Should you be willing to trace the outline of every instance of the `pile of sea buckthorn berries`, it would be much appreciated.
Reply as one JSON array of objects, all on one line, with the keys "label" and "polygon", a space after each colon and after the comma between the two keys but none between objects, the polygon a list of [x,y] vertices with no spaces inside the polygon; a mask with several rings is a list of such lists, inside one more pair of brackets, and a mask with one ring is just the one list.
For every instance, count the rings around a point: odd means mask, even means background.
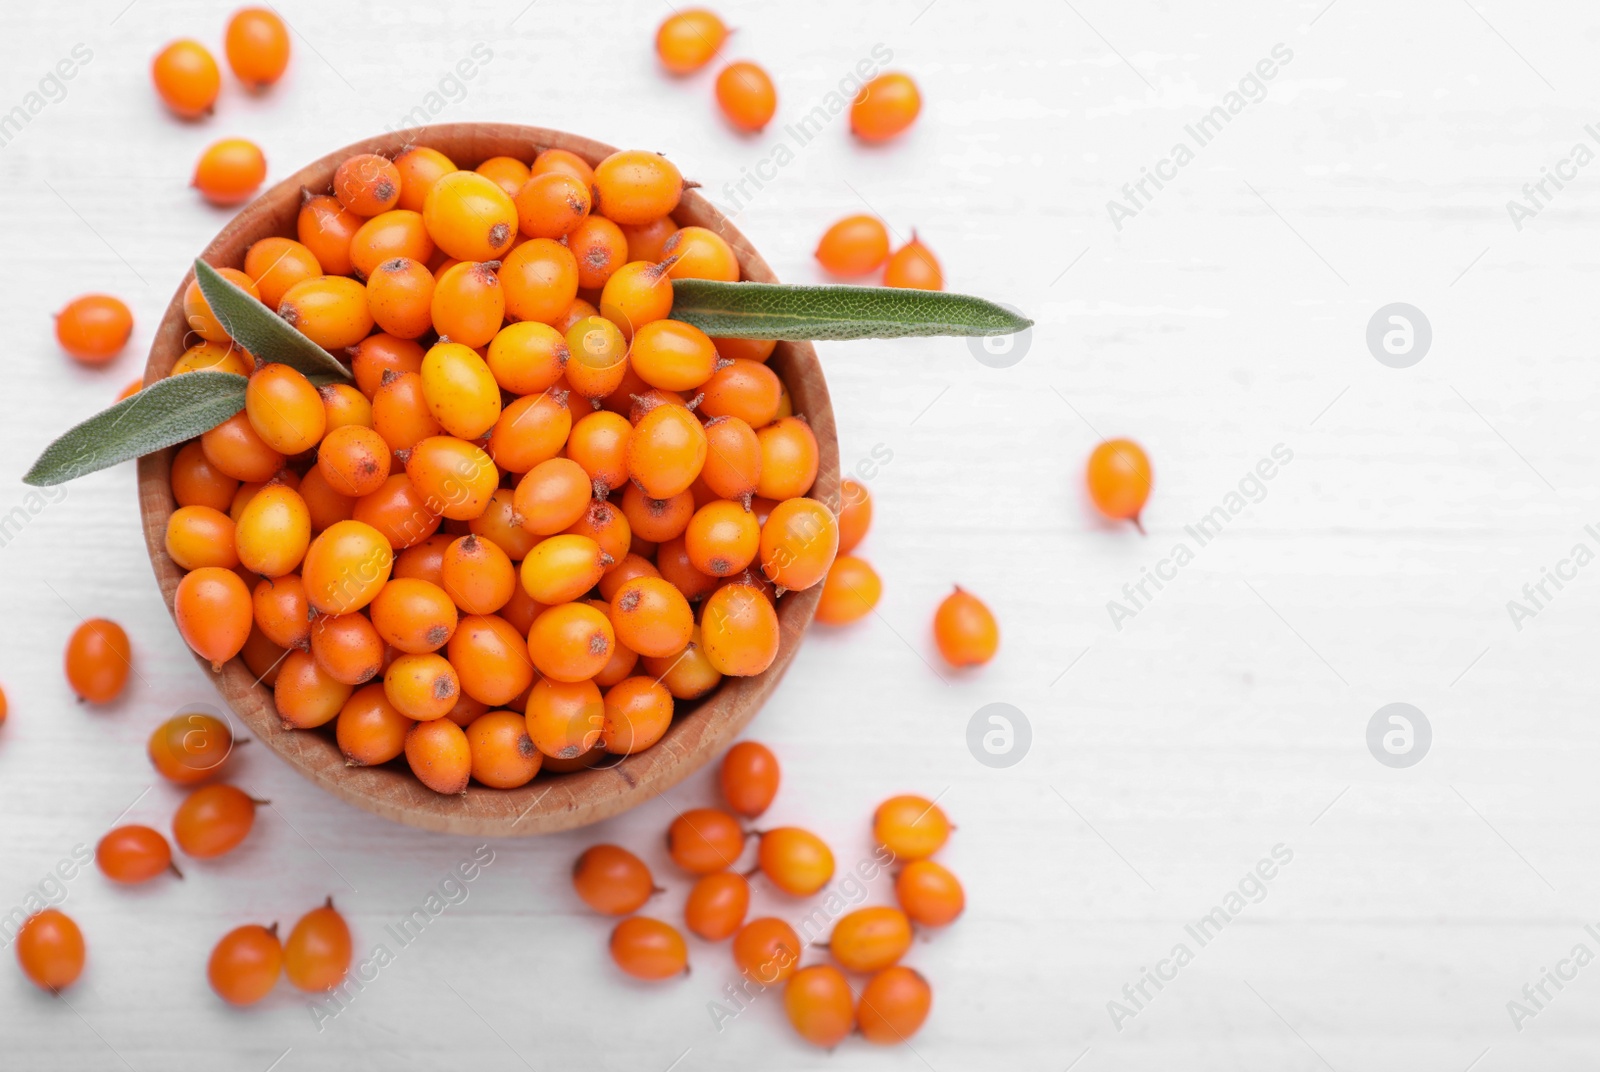
[{"label": "pile of sea buckthorn berries", "polygon": [[739,279],[736,253],[716,232],[672,221],[685,183],[673,163],[651,152],[619,151],[593,167],[570,152],[549,148],[530,163],[504,155],[463,171],[441,153],[418,145],[394,158],[361,153],[338,166],[330,193],[306,192],[295,237],[265,237],[223,274],[330,353],[349,357],[354,383],[316,384],[287,364],[260,364],[232,343],[195,283],[183,303],[196,343],[175,362],[174,375],[205,368],[249,376],[244,410],[175,453],[166,552],[186,572],[175,594],[176,621],[189,645],[217,668],[238,653],[273,691],[284,726],[308,730],[331,724],[351,764],[383,764],[403,754],[419,780],[440,793],[462,793],[471,779],[496,789],[653,745],[668,729],[676,702],[702,698],[724,677],[761,674],[779,651],[778,595],[823,581],[840,540],[834,511],[808,495],[819,468],[818,442],[768,361],[775,344],[713,338],[670,316],[674,278]]},{"label": "pile of sea buckthorn berries", "polygon": [[[894,887],[897,906],[867,906],[844,911],[850,902],[836,895],[800,920],[805,939],[789,922],[771,915],[748,920],[753,891],[751,879],[758,875],[779,894],[795,900],[818,894],[835,878],[832,849],[814,833],[795,826],[746,831],[740,820],[757,818],[771,805],[781,782],[778,761],[768,747],[745,740],[727,752],[719,772],[719,785],[726,808],[704,807],[681,812],[669,827],[665,839],[672,864],[695,879],[682,908],[686,930],[707,943],[731,940],[730,953],[743,981],[726,989],[733,1006],[722,1011],[730,1017],[780,983],[786,1016],[800,1036],[818,1047],[833,1048],[855,1030],[873,1044],[904,1043],[922,1027],[931,1006],[931,988],[920,972],[899,963],[911,946],[914,924],[934,930],[952,923],[966,907],[963,886],[951,872],[931,859],[954,829],[935,802],[910,794],[883,801],[873,817],[874,854],[850,872],[862,884],[897,865]],[[655,981],[683,975],[688,971],[688,943],[676,925],[635,913],[662,890],[641,858],[617,845],[601,844],[587,849],[574,864],[572,878],[577,895],[596,913],[624,917],[612,930],[608,948],[617,967],[634,978]],[[758,837],[753,869],[737,871],[750,836]],[[832,961],[801,965],[807,946],[826,950]],[[855,990],[845,972],[866,978]],[[825,942],[819,929],[831,923]]]}]

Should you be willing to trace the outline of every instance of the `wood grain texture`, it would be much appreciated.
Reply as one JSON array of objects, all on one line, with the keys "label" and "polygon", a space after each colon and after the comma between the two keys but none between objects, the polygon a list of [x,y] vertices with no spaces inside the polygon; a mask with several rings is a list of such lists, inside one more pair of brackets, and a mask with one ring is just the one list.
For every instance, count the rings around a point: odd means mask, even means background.
[{"label": "wood grain texture", "polygon": [[[341,799],[386,818],[428,830],[484,837],[530,836],[592,824],[650,800],[717,757],[758,712],[791,663],[820,598],[820,585],[779,599],[780,646],[773,664],[759,676],[726,679],[710,696],[689,705],[680,702],[671,726],[654,747],[626,757],[607,757],[589,769],[563,774],[542,774],[518,789],[496,790],[473,783],[459,796],[440,795],[424,787],[399,762],[368,768],[349,766],[330,732],[287,729],[278,719],[271,692],[237,656],[217,676],[217,689],[245,725],[307,778]],[[245,206],[198,256],[214,267],[242,268],[248,246],[267,236],[293,236],[304,191],[327,192],[338,163],[359,152],[393,156],[412,144],[438,149],[464,169],[501,155],[527,160],[549,147],[571,151],[595,165],[615,149],[588,138],[539,128],[499,123],[459,123],[409,129],[360,141],[313,161]],[[811,343],[780,343],[769,363],[790,388],[796,411],[805,415],[818,439],[821,464],[811,496],[832,504],[838,501],[839,455],[832,408],[822,370]],[[175,504],[169,480],[175,447],[142,457],[138,463],[138,494],[145,538],[155,575],[170,612],[183,571],[165,551],[165,532]],[[745,280],[778,282],[768,265],[739,231],[703,198],[690,189],[673,215],[677,223],[713,229],[733,246]],[[145,368],[147,383],[165,377],[184,349],[188,329],[181,298],[193,277],[192,268],[181,282],[161,322]]]}]

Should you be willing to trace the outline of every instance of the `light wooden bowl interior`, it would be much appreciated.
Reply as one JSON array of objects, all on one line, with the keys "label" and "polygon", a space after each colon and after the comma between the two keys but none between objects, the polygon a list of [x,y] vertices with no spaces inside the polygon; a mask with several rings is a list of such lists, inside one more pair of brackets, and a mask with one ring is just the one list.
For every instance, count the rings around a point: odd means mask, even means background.
[{"label": "light wooden bowl interior", "polygon": [[[628,757],[610,757],[599,766],[568,774],[541,774],[519,790],[495,790],[473,783],[462,796],[441,796],[424,787],[404,767],[403,760],[371,768],[347,766],[329,727],[311,731],[282,729],[271,693],[237,657],[214,678],[217,688],[246,727],[305,776],[345,801],[389,819],[428,830],[476,836],[527,836],[592,824],[653,798],[721,754],[761,708],[793,658],[820,596],[820,585],[779,599],[780,650],[772,666],[758,677],[726,679],[710,696],[692,705],[680,702],[671,728],[654,747]],[[412,144],[436,148],[465,169],[502,154],[528,161],[545,148],[562,148],[596,164],[614,148],[567,133],[511,124],[462,123],[424,127],[372,138],[333,152],[276,185],[241,210],[200,255],[213,266],[242,268],[247,247],[268,235],[294,236],[303,189],[328,192],[336,165],[352,154],[367,151],[392,156]],[[806,416],[819,442],[821,463],[812,496],[832,505],[838,502],[839,460],[834,418],[820,363],[810,343],[779,343],[770,363],[789,387],[796,412]],[[182,570],[164,551],[165,530],[175,504],[168,477],[176,447],[139,459],[138,486],[144,531],[154,571],[170,613]],[[681,225],[698,225],[718,232],[735,249],[746,280],[776,282],[770,267],[728,220],[694,191],[687,192],[673,217]],[[187,329],[181,297],[193,275],[190,271],[179,286],[159,328],[145,371],[146,383],[165,376],[184,349]]]}]

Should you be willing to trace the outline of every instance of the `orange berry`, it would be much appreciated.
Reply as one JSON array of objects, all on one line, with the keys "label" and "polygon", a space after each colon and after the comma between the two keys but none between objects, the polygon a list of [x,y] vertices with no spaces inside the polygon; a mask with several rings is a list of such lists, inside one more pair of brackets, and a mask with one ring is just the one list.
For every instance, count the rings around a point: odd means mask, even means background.
[{"label": "orange berry", "polygon": [[262,8],[244,8],[234,13],[228,22],[225,37],[225,54],[229,65],[235,76],[251,90],[261,92],[279,80],[287,67],[290,50],[289,34],[284,23],[273,11]]},{"label": "orange berry", "polygon": [[842,625],[859,620],[871,612],[881,598],[882,582],[873,567],[863,559],[848,555],[838,555],[828,571],[816,612],[816,620],[829,625]]},{"label": "orange berry", "polygon": [[471,774],[471,749],[465,731],[449,719],[440,717],[428,721],[416,722],[408,731],[405,744],[405,755],[411,770],[424,785],[436,792],[445,795],[464,794]]},{"label": "orange berry", "polygon": [[852,132],[864,141],[879,142],[893,138],[912,125],[921,109],[921,97],[915,82],[907,75],[896,71],[880,75],[866,84],[851,104],[850,121]]},{"label": "orange berry", "polygon": [[457,538],[448,534],[435,533],[401,552],[396,558],[392,572],[392,578],[409,578],[427,581],[443,589],[443,567],[444,553]]},{"label": "orange berry", "polygon": [[325,276],[296,283],[285,295],[277,311],[282,318],[318,345],[331,352],[339,352],[357,344],[371,332],[374,322],[368,303],[366,289],[361,282],[341,276]]},{"label": "orange berry", "polygon": [[567,174],[577,179],[587,187],[593,184],[593,170],[583,158],[568,150],[552,148],[539,153],[530,168],[530,177],[556,172]]},{"label": "orange berry", "polygon": [[527,690],[533,681],[534,668],[528,657],[526,640],[508,621],[492,615],[469,615],[463,619],[450,641],[447,654],[450,664],[457,670],[461,692],[494,707],[508,704]]},{"label": "orange berry", "polygon": [[250,377],[246,392],[246,412],[257,433],[269,447],[285,455],[295,455],[311,449],[320,442],[326,430],[326,414],[319,392],[303,374],[288,365],[266,363]]},{"label": "orange berry", "polygon": [[683,594],[669,582],[659,577],[639,576],[623,584],[611,599],[611,613],[618,639],[629,648],[646,657],[662,657],[682,651],[691,639],[694,621],[693,612]]},{"label": "orange berry", "polygon": [[257,802],[236,787],[217,783],[192,790],[175,811],[172,823],[174,839],[181,850],[187,855],[198,858],[212,858],[223,855],[237,847],[248,834],[253,826]]},{"label": "orange berry", "polygon": [[685,548],[694,567],[703,573],[718,577],[724,577],[741,572],[755,559],[763,532],[753,513],[745,505],[727,500],[715,500],[697,510],[684,533]]},{"label": "orange berry", "polygon": [[[200,289],[197,281],[191,280],[185,289],[183,303],[185,322],[189,328],[207,342],[230,343],[230,337],[212,312],[206,299]],[[230,268],[220,268],[218,273],[253,297],[259,297],[258,287],[246,273]]]},{"label": "orange berry", "polygon": [[536,747],[549,759],[574,759],[596,747],[604,724],[604,709],[601,693],[592,680],[585,679],[572,682],[542,679],[535,683],[530,693],[526,713],[528,732]]},{"label": "orange berry", "polygon": [[680,536],[659,544],[656,553],[656,563],[661,576],[675,587],[691,602],[697,601],[710,594],[718,585],[718,580],[695,569],[689,559],[684,539]]},{"label": "orange berry", "polygon": [[[455,340],[437,343],[427,351],[420,373],[424,398],[433,417],[445,431],[462,440],[475,440],[488,433],[501,415],[501,390],[483,359],[467,344]],[[480,272],[492,281],[493,273],[484,266],[462,263],[445,275],[447,280],[464,278],[456,274]],[[437,306],[444,288],[435,292],[436,324],[438,320]],[[490,284],[490,292],[498,295],[497,284]],[[500,322],[496,313],[495,326]]]},{"label": "orange berry", "polygon": [[738,417],[753,429],[761,430],[776,419],[784,387],[776,373],[760,362],[744,359],[733,359],[731,364],[720,367],[702,387],[704,397],[698,410],[709,417]]},{"label": "orange berry", "polygon": [[352,942],[349,928],[343,917],[334,907],[331,896],[324,905],[312,910],[297,921],[283,947],[283,970],[290,983],[302,991],[320,993],[336,988],[346,977],[352,958]]},{"label": "orange berry", "polygon": [[719,786],[723,797],[733,811],[740,815],[753,818],[763,813],[772,803],[780,785],[780,769],[775,755],[765,746],[753,741],[742,741],[732,747],[724,757],[719,770]]},{"label": "orange berry", "polygon": [[854,995],[844,975],[832,965],[820,964],[800,969],[786,982],[783,994],[785,1012],[792,1026],[803,1039],[814,1046],[832,1050],[855,1029],[856,1019]]},{"label": "orange berry", "polygon": [[246,413],[241,411],[202,435],[200,442],[206,458],[212,466],[236,480],[251,482],[261,482],[270,479],[284,467],[285,456],[267,445],[252,426]]},{"label": "orange berry", "polygon": [[850,912],[836,922],[829,940],[829,953],[847,970],[862,972],[878,972],[895,964],[910,947],[912,935],[909,919],[899,909],[886,906],[871,906]]},{"label": "orange berry", "polygon": [[420,371],[420,360],[417,372],[387,370],[372,400],[374,428],[393,451],[410,450],[423,440],[443,431],[428,406]]},{"label": "orange berry", "polygon": [[222,511],[227,511],[240,482],[218,469],[207,459],[199,442],[190,442],[179,449],[172,463],[170,480],[175,499],[180,506],[205,506]]},{"label": "orange berry", "polygon": [[772,917],[762,917],[748,922],[734,935],[731,950],[734,963],[747,978],[761,986],[769,986],[786,980],[796,972],[803,949],[799,936],[789,924]]},{"label": "orange berry", "polygon": [[687,946],[681,934],[669,924],[648,917],[636,916],[621,921],[614,928],[609,941],[609,949],[614,962],[628,975],[647,981],[656,981],[687,973]]},{"label": "orange berry", "polygon": [[427,194],[439,179],[458,170],[456,166],[448,157],[436,150],[419,146],[405,150],[395,157],[393,162],[401,178],[401,193],[396,208],[420,213],[424,208]]},{"label": "orange berry", "polygon": [[139,884],[150,880],[167,871],[174,871],[170,844],[159,832],[145,826],[128,825],[111,830],[97,844],[95,856],[97,866],[112,881],[122,884]]},{"label": "orange berry", "polygon": [[608,753],[626,755],[641,751],[657,743],[669,727],[673,713],[673,698],[666,688],[649,677],[636,676],[626,678],[613,686],[604,694],[604,722],[599,743]]},{"label": "orange berry", "polygon": [[485,347],[500,330],[505,314],[505,296],[496,273],[500,263],[462,261],[444,271],[438,278],[432,301],[432,316],[435,329],[453,345],[468,347]]},{"label": "orange berry", "polygon": [[208,962],[207,975],[213,990],[226,1001],[236,1006],[252,1005],[266,997],[276,984],[283,968],[283,949],[274,924],[270,929],[253,924],[239,927],[227,933],[213,949]]},{"label": "orange berry", "polygon": [[19,963],[26,977],[39,988],[58,993],[72,984],[81,974],[85,960],[85,943],[80,929],[72,919],[55,908],[46,908],[28,917],[16,931],[14,942]]},{"label": "orange berry", "polygon": [[520,572],[521,582],[525,590],[537,601],[549,605],[564,603],[577,599],[596,585],[605,569],[613,560],[603,552],[596,541],[586,536],[565,533],[548,537],[537,544],[522,561]]},{"label": "orange berry", "polygon": [[132,333],[133,317],[126,304],[111,295],[89,294],[72,300],[55,317],[55,331],[58,342],[67,353],[82,364],[93,366],[103,365],[120,353]]},{"label": "orange berry", "polygon": [[385,696],[404,715],[418,721],[441,719],[455,704],[460,691],[458,672],[445,657],[433,653],[415,654],[401,654],[384,671]]},{"label": "orange berry", "polygon": [[201,44],[191,39],[182,39],[169,44],[156,55],[152,64],[152,78],[157,92],[172,113],[186,119],[196,119],[211,112],[220,88],[220,71],[210,52]]},{"label": "orange berry", "polygon": [[492,180],[474,172],[458,171],[440,176],[428,192],[423,208],[424,222],[437,247],[451,257],[465,261],[488,261],[502,258],[510,249],[517,232],[517,212],[510,196]]},{"label": "orange berry", "polygon": [[874,215],[853,215],[837,221],[825,232],[815,252],[815,257],[826,271],[837,276],[859,276],[873,271],[882,266],[889,255],[889,236],[884,224]]},{"label": "orange berry", "polygon": [[385,763],[399,756],[404,751],[405,735],[414,722],[402,714],[387,699],[381,683],[373,683],[355,691],[341,708],[336,725],[336,739],[348,764],[356,766],[370,766]]},{"label": "orange berry", "polygon": [[323,270],[314,253],[302,243],[288,238],[272,236],[255,241],[248,250],[244,262],[244,274],[254,282],[261,301],[271,309],[277,309],[286,291],[296,283],[322,275]]},{"label": "orange berry", "polygon": [[932,856],[947,841],[951,827],[943,811],[932,801],[916,795],[906,794],[893,797],[881,803],[874,813],[873,833],[877,843],[883,845],[899,859],[910,861]]},{"label": "orange berry", "polygon": [[371,429],[373,424],[370,401],[354,386],[347,383],[332,383],[319,386],[317,390],[324,409],[326,428],[329,433],[341,427],[354,426]]},{"label": "orange berry", "polygon": [[715,232],[698,226],[689,226],[676,231],[667,238],[662,247],[663,256],[676,257],[676,262],[668,272],[673,279],[701,279],[735,282],[740,278],[739,262],[731,246]]},{"label": "orange berry", "polygon": [[938,291],[943,290],[944,282],[940,263],[929,248],[913,233],[912,240],[891,255],[885,267],[883,286]]},{"label": "orange berry", "polygon": [[759,437],[744,420],[736,417],[714,417],[704,425],[708,450],[700,478],[711,492],[725,499],[748,503],[759,486],[762,454]]},{"label": "orange berry", "polygon": [[389,543],[375,527],[356,520],[335,523],[313,539],[304,557],[302,575],[311,606],[322,613],[337,614],[350,613],[369,604],[387,582],[393,562],[393,552]]},{"label": "orange berry", "polygon": [[539,394],[559,384],[570,355],[564,333],[547,324],[525,321],[504,325],[489,344],[486,361],[497,382],[503,390],[520,395]]},{"label": "orange berry", "polygon": [[504,290],[505,315],[516,320],[549,323],[564,313],[576,296],[579,283],[578,267],[573,251],[553,240],[536,238],[522,243],[505,256],[497,275]]},{"label": "orange berry", "polygon": [[224,663],[239,653],[250,633],[252,617],[250,592],[238,575],[231,570],[218,567],[203,567],[187,573],[180,582],[174,595],[174,612],[180,632],[191,649],[211,663],[213,671],[219,671]]},{"label": "orange berry", "polygon": [[[585,415],[573,425],[566,447],[567,457],[578,464],[590,477],[595,494],[603,496],[611,490],[622,486],[628,478],[629,446],[635,430],[627,419],[613,412],[602,410]],[[527,518],[529,512],[519,509]]]},{"label": "orange berry", "polygon": [[814,483],[820,463],[820,450],[814,433],[801,417],[782,417],[760,429],[756,433],[761,450],[760,474],[756,491],[761,497],[782,500],[805,495]]},{"label": "orange berry", "polygon": [[495,156],[484,161],[474,170],[479,174],[494,181],[509,196],[513,197],[530,178],[530,166],[510,156]]},{"label": "orange berry", "polygon": [[505,408],[494,426],[488,445],[489,455],[502,470],[515,473],[525,473],[558,455],[567,441],[572,425],[572,414],[565,391],[557,390],[522,396]]},{"label": "orange berry", "polygon": [[299,241],[310,250],[325,273],[332,276],[348,276],[354,269],[351,253],[354,236],[364,224],[363,218],[346,209],[338,199],[331,195],[310,195],[308,190],[297,218],[297,236]]},{"label": "orange berry", "polygon": [[958,587],[942,601],[935,614],[934,627],[936,643],[944,659],[954,667],[981,665],[991,660],[999,647],[999,629],[992,613],[979,599]]},{"label": "orange berry", "polygon": [[197,164],[191,183],[208,201],[218,205],[233,205],[249,199],[265,179],[267,167],[264,155],[256,144],[244,138],[227,138],[215,142],[203,152]]},{"label": "orange berry", "polygon": [[509,789],[521,786],[532,780],[540,768],[542,756],[528,736],[524,717],[512,711],[494,711],[475,719],[466,731],[471,755],[471,774],[474,779],[492,788]]},{"label": "orange berry", "polygon": [[818,891],[832,879],[834,872],[834,857],[828,846],[815,834],[797,827],[779,827],[763,833],[758,846],[758,864],[762,872],[778,889],[793,896],[808,896]]},{"label": "orange berry", "polygon": [[910,862],[895,879],[896,898],[902,909],[911,920],[925,926],[946,926],[959,916],[964,909],[964,890],[955,876],[940,864],[928,859],[921,859]]},{"label": "orange berry", "polygon": [[709,693],[720,683],[722,676],[706,658],[700,638],[700,628],[697,624],[691,635],[691,639],[682,651],[660,658],[641,658],[642,669],[663,684],[676,699],[687,700],[697,699]]},{"label": "orange berry", "polygon": [[672,309],[673,294],[670,271],[675,263],[670,257],[657,263],[634,261],[621,266],[605,281],[600,300],[600,313],[619,327],[625,337],[631,339],[635,331],[646,324],[667,317]]},{"label": "orange berry", "polygon": [[361,153],[347,158],[336,169],[333,180],[333,192],[346,209],[360,217],[372,217],[395,208],[399,199],[402,181],[398,170],[389,159],[373,153]]},{"label": "orange berry", "polygon": [[396,338],[413,339],[428,332],[433,326],[432,304],[436,286],[435,278],[419,260],[397,257],[381,262],[368,278],[366,292],[369,312],[379,328]]},{"label": "orange berry", "polygon": [[[492,544],[506,556],[508,566],[511,561],[521,561],[539,540],[521,525],[521,517],[515,511],[513,489],[502,487],[495,491],[485,512],[467,523],[471,533]],[[514,587],[513,583],[507,585],[507,591]],[[508,576],[514,576],[513,569]]]},{"label": "orange berry", "polygon": [[724,811],[713,808],[696,808],[680,813],[670,825],[667,834],[667,848],[674,863],[684,871],[698,875],[730,869],[735,866],[743,852],[746,834],[735,817]]},{"label": "orange berry", "polygon": [[565,531],[570,534],[585,536],[596,541],[602,552],[611,558],[605,567],[608,572],[629,553],[632,545],[632,536],[625,514],[613,503],[602,500],[593,500],[578,520]]},{"label": "orange berry", "polygon": [[311,518],[305,502],[294,488],[274,481],[254,495],[239,516],[236,535],[238,558],[244,568],[263,577],[278,577],[290,573],[300,566],[311,541]]},{"label": "orange berry", "polygon": [[429,508],[444,517],[459,520],[470,520],[483,512],[498,484],[499,472],[487,453],[472,443],[448,436],[431,436],[414,446],[406,463],[406,473],[415,487],[423,496]]},{"label": "orange berry", "polygon": [[745,132],[758,132],[764,128],[776,112],[777,100],[776,90],[769,75],[761,66],[748,61],[740,61],[728,65],[719,74],[715,83],[715,94],[719,107],[732,125]]},{"label": "orange berry", "polygon": [[708,449],[706,433],[693,413],[681,405],[665,404],[650,410],[633,429],[627,443],[627,473],[652,498],[669,498],[689,489],[703,467]]},{"label": "orange berry", "polygon": [[257,584],[252,595],[253,616],[256,625],[272,643],[283,648],[297,647],[304,649],[309,644],[311,613],[304,584],[298,573],[280,577],[264,579]]},{"label": "orange berry", "polygon": [[731,937],[743,924],[748,911],[750,896],[750,887],[747,879],[738,873],[725,871],[705,875],[696,880],[686,900],[684,909],[685,923],[690,932],[706,941],[720,941]]},{"label": "orange berry", "polygon": [[771,358],[777,344],[775,340],[738,339],[732,338],[714,338],[713,340],[721,357],[728,360],[746,360],[764,364]]},{"label": "orange berry", "polygon": [[1131,520],[1143,532],[1140,516],[1152,488],[1152,470],[1148,456],[1136,442],[1128,439],[1112,439],[1097,444],[1088,461],[1086,477],[1089,493],[1095,505],[1105,516],[1114,520]]},{"label": "orange berry", "polygon": [[528,636],[529,653],[536,669],[547,678],[560,682],[575,683],[591,678],[606,666],[612,656],[616,640],[612,624],[605,614],[586,604],[567,603],[544,610],[535,620]]},{"label": "orange berry", "polygon": [[760,533],[760,556],[762,573],[774,584],[788,590],[804,590],[824,579],[835,558],[838,540],[837,522],[832,513],[820,502],[807,498],[791,498],[773,508]]},{"label": "orange berry", "polygon": [[286,654],[286,650],[270,641],[258,628],[253,628],[240,656],[251,673],[256,676],[257,683],[273,689],[280,674],[282,660]]},{"label": "orange berry", "polygon": [[722,19],[707,9],[695,8],[675,12],[661,23],[657,31],[655,45],[657,54],[663,66],[670,72],[677,75],[689,74],[705,66],[718,51],[726,38],[728,31]]},{"label": "orange berry", "polygon": [[861,991],[858,1013],[860,1034],[870,1042],[879,1045],[890,1045],[905,1042],[918,1031],[925,1021],[931,1006],[931,989],[924,978],[911,968],[896,965],[872,976]]},{"label": "orange berry", "polygon": [[[405,473],[393,473],[377,491],[355,500],[344,499],[350,505],[345,515],[322,528],[327,529],[339,520],[353,519],[374,528],[393,549],[400,550],[417,545],[432,536],[439,528],[442,520],[439,514],[430,508],[424,497]],[[307,477],[305,484],[310,484],[313,477],[321,481],[320,471],[314,469]]]},{"label": "orange berry", "polygon": [[494,614],[509,601],[517,584],[516,569],[504,550],[494,542],[473,534],[454,540],[444,553],[441,566],[443,587],[455,604],[468,614]]},{"label": "orange berry", "polygon": [[622,150],[612,154],[596,165],[594,172],[596,211],[620,225],[638,225],[669,214],[676,208],[684,188],[682,176],[674,164],[659,154],[641,150]]},{"label": "orange berry", "polygon": [[346,425],[329,431],[318,448],[317,468],[336,492],[353,498],[372,494],[383,486],[390,474],[391,450],[378,433],[371,428],[358,425]]},{"label": "orange berry", "polygon": [[207,371],[226,372],[248,377],[255,371],[253,358],[245,352],[237,348],[230,342],[219,343],[204,341],[189,348],[174,363],[168,375],[175,376],[194,371]]},{"label": "orange berry", "polygon": [[627,254],[623,262],[640,261],[658,262],[667,256],[664,250],[665,243],[679,228],[670,216],[663,216],[642,224],[622,226],[621,230],[627,241]]},{"label": "orange berry", "polygon": [[375,678],[383,666],[385,653],[383,640],[367,617],[358,613],[336,616],[319,616],[312,624],[310,644],[314,659],[323,672],[340,684],[361,685]]},{"label": "orange berry", "polygon": [[582,319],[567,330],[566,340],[571,357],[566,366],[565,375],[574,391],[590,400],[602,399],[619,388],[630,366],[629,347],[620,330],[609,320],[596,316]]},{"label": "orange berry", "polygon": [[843,554],[852,551],[866,535],[872,521],[872,499],[865,485],[851,478],[845,478],[840,484],[840,505],[837,519],[840,532],[839,553]]},{"label": "orange berry", "polygon": [[705,384],[716,370],[718,358],[714,344],[703,332],[689,324],[674,320],[664,319],[645,324],[637,330],[628,356],[635,371],[649,385],[669,391],[693,391]]},{"label": "orange berry", "polygon": [[352,686],[337,679],[325,669],[313,654],[301,650],[291,650],[280,665],[273,686],[275,707],[284,729],[312,729],[334,720],[352,693]]},{"label": "orange berry", "polygon": [[779,622],[772,604],[759,588],[747,583],[731,583],[718,588],[710,594],[701,613],[702,643],[707,660],[719,673],[729,676],[749,676],[760,673],[770,666],[778,651],[780,638]]},{"label": "orange berry", "polygon": [[566,173],[549,172],[529,179],[513,194],[521,232],[531,238],[559,239],[573,230],[588,217],[591,206],[591,192],[586,183]]},{"label": "orange berry", "polygon": [[654,499],[645,494],[637,485],[630,482],[625,488],[622,500],[622,508],[632,533],[643,539],[658,543],[675,538],[683,533],[694,513],[694,502],[692,494],[686,491],[667,499]]},{"label": "orange berry", "polygon": [[425,227],[420,212],[394,208],[367,219],[352,236],[350,254],[353,266],[361,276],[370,278],[382,263],[397,258],[406,258],[426,264],[434,254],[435,246]]},{"label": "orange berry", "polygon": [[147,745],[147,753],[157,772],[170,781],[182,785],[195,784],[219,772],[231,753],[234,739],[227,723],[201,712],[188,712],[173,716],[153,731]]},{"label": "orange berry", "polygon": [[537,464],[524,475],[515,489],[514,506],[527,532],[542,536],[560,533],[582,518],[590,503],[593,486],[591,477],[577,461],[558,457]]},{"label": "orange berry", "polygon": [[205,566],[234,567],[239,561],[234,541],[234,523],[229,516],[209,506],[178,507],[169,518],[165,536],[165,548],[170,558],[186,571]]},{"label": "orange berry", "polygon": [[457,608],[443,588],[426,580],[395,576],[385,584],[372,601],[371,616],[373,624],[384,641],[402,653],[423,654],[436,651],[449,641],[458,626]]}]

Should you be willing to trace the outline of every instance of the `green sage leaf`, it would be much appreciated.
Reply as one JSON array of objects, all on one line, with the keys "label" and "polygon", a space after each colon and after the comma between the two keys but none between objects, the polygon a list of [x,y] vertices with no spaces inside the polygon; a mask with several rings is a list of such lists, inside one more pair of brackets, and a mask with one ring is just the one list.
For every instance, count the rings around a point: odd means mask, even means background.
[{"label": "green sage leaf", "polygon": [[1012,334],[1028,328],[1033,322],[987,300],[965,295],[900,288],[835,285],[810,286],[683,279],[674,281],[673,318],[692,324],[713,337],[798,341],[929,336],[986,336]]},{"label": "green sage leaf", "polygon": [[345,365],[296,329],[257,299],[227,279],[205,261],[196,259],[194,268],[199,287],[217,320],[230,337],[261,362],[287,365],[309,376],[318,373],[336,375],[341,383],[350,381],[353,375]]},{"label": "green sage leaf", "polygon": [[195,371],[160,380],[72,428],[47,447],[23,479],[25,483],[36,486],[51,486],[189,440],[219,425],[244,408],[247,378],[231,372]]}]

